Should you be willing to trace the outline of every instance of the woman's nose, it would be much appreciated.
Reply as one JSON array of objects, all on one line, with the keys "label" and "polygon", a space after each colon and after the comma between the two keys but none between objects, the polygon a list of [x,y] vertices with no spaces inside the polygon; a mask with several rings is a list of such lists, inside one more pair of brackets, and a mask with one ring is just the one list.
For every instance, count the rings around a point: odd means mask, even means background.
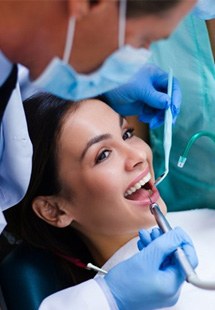
[{"label": "woman's nose", "polygon": [[140,165],[143,165],[146,161],[147,159],[146,152],[145,152],[142,150],[136,149],[131,147],[127,147],[126,152],[125,166],[126,170],[131,170]]}]

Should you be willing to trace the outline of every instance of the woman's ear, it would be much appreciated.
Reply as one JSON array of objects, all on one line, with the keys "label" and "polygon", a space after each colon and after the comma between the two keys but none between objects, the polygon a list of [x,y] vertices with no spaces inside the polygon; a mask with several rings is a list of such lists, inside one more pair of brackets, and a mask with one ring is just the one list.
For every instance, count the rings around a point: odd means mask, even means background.
[{"label": "woman's ear", "polygon": [[69,211],[67,207],[63,207],[56,196],[39,196],[34,199],[32,203],[32,207],[34,211],[37,215],[39,217],[51,225],[61,228],[65,227],[70,225],[74,218],[73,217],[71,212],[71,208]]}]

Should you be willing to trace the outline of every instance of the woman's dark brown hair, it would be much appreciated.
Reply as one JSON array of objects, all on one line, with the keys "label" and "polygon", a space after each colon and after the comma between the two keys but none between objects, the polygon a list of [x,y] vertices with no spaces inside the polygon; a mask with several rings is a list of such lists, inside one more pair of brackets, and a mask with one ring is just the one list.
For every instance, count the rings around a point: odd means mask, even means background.
[{"label": "woman's dark brown hair", "polygon": [[74,112],[79,103],[68,101],[46,93],[41,93],[26,100],[24,104],[29,133],[33,146],[32,174],[28,190],[23,200],[16,206],[10,209],[6,214],[10,228],[23,240],[36,247],[45,249],[55,254],[60,255],[77,258],[86,263],[93,260],[87,248],[77,232],[72,227],[58,228],[50,225],[36,215],[32,208],[32,202],[35,197],[42,195],[53,195],[58,193],[60,189],[57,170],[58,170],[57,159],[57,143],[63,121],[68,114]]}]

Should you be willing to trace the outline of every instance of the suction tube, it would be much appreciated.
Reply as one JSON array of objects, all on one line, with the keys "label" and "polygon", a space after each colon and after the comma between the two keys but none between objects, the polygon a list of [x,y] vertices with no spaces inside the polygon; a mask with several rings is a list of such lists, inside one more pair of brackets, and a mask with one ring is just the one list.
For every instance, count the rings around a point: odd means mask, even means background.
[{"label": "suction tube", "polygon": [[196,133],[189,139],[189,140],[187,144],[183,153],[184,154],[180,156],[178,162],[178,167],[183,168],[186,162],[188,155],[189,152],[192,146],[195,142],[198,139],[202,137],[207,137],[213,141],[214,143],[215,141],[215,134],[212,133],[207,131],[200,131]]}]

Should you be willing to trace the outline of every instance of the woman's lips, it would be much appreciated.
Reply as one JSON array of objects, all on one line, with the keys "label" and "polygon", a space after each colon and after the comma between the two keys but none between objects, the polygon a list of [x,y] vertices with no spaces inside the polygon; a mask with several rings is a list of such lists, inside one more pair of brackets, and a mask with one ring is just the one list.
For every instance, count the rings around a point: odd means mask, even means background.
[{"label": "woman's lips", "polygon": [[[130,196],[133,193],[142,188],[149,189],[144,186],[148,186],[147,183],[148,185],[151,179],[151,175],[149,171],[147,174],[143,176],[144,175],[140,175],[142,176],[141,178],[139,177],[137,182],[134,182],[134,181],[131,183],[132,185],[128,187],[124,195],[126,197]],[[149,188],[150,190],[150,185]],[[137,178],[136,179],[137,181]]]},{"label": "woman's lips", "polygon": [[143,188],[140,189],[128,196],[126,199],[131,200],[140,204],[148,206],[151,202],[156,202],[159,198],[160,196],[158,191],[151,181],[147,183],[147,189]]},{"label": "woman's lips", "polygon": [[133,180],[129,185],[127,189],[127,190],[133,186],[140,181],[140,180],[145,178],[145,176],[146,178],[149,173],[151,179],[151,175],[148,167],[144,172]]}]

